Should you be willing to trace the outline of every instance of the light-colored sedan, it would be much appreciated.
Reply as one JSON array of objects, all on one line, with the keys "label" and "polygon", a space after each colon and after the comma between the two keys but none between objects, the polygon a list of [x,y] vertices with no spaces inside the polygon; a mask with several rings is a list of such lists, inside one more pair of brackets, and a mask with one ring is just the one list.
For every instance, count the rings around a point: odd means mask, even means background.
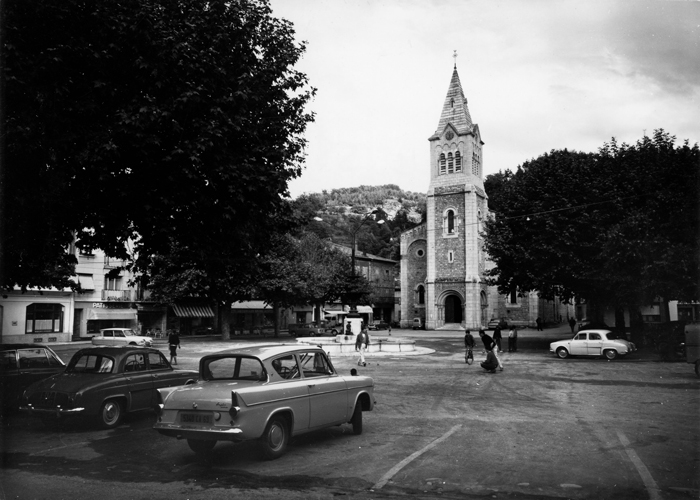
[{"label": "light-colored sedan", "polygon": [[637,350],[633,343],[623,339],[617,338],[616,334],[609,330],[599,329],[593,329],[579,331],[571,340],[566,340],[550,343],[550,352],[554,353],[560,358],[566,358],[570,356],[603,356],[609,360],[615,359],[616,357],[626,355]]},{"label": "light-colored sedan", "polygon": [[133,330],[126,328],[109,328],[105,329],[101,329],[100,334],[92,338],[92,345],[111,346],[141,346],[150,347],[153,341],[151,337],[137,335]]},{"label": "light-colored sedan", "polygon": [[285,453],[289,437],[327,427],[350,423],[356,435],[362,432],[362,412],[374,409],[374,383],[372,378],[365,376],[342,376],[337,373],[326,353],[321,348],[296,344],[266,344],[239,348],[208,355],[202,358],[199,365],[200,381],[190,386],[158,390],[161,399],[157,409],[159,414],[154,429],[164,435],[186,440],[195,453],[207,453],[220,441],[239,442],[258,439],[264,458],[275,459]]}]

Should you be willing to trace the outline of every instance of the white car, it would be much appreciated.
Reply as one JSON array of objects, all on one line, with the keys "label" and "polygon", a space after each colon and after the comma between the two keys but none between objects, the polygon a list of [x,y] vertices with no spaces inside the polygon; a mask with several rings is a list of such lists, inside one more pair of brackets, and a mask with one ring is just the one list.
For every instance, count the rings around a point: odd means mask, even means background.
[{"label": "white car", "polygon": [[141,346],[150,347],[153,341],[151,337],[141,336],[137,335],[134,331],[128,328],[109,328],[105,329],[101,329],[100,334],[92,338],[92,345],[115,346]]},{"label": "white car", "polygon": [[579,331],[571,340],[566,340],[550,343],[550,352],[554,353],[560,358],[566,358],[571,355],[576,356],[603,356],[609,360],[615,359],[616,357],[626,355],[637,350],[636,346],[631,342],[617,338],[616,334],[609,330],[599,329],[593,329]]}]

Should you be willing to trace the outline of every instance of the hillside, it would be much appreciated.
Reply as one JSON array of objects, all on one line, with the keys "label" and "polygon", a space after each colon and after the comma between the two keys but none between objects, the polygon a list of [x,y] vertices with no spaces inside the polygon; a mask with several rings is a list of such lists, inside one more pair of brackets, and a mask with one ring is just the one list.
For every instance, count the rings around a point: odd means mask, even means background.
[{"label": "hillside", "polygon": [[[306,229],[338,244],[351,245],[353,232],[355,233],[358,250],[383,257],[399,260],[399,237],[402,232],[420,224],[426,212],[427,195],[402,190],[396,185],[391,184],[380,186],[365,186],[336,189],[319,193],[304,194],[296,199],[293,203],[301,219],[309,221]],[[362,217],[376,209],[380,210],[374,220],[382,223],[366,223],[359,227]]]}]

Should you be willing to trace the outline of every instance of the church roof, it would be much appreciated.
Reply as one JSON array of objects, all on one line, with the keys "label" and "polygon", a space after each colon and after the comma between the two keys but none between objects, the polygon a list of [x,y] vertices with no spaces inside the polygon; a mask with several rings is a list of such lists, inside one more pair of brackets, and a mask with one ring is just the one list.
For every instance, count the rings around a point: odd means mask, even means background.
[{"label": "church roof", "polygon": [[434,135],[430,139],[437,138],[443,134],[448,124],[452,126],[458,135],[472,133],[474,128],[467,104],[467,100],[463,92],[457,69],[455,65],[446,97],[444,102],[440,119]]}]

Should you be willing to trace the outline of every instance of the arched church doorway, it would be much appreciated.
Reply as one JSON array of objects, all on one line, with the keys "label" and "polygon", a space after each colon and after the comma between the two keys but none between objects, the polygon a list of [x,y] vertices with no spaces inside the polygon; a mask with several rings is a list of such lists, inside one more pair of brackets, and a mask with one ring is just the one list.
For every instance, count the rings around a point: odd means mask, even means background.
[{"label": "arched church doorway", "polygon": [[458,296],[454,295],[448,295],[445,300],[445,323],[461,323],[463,319],[463,312],[462,301]]}]

